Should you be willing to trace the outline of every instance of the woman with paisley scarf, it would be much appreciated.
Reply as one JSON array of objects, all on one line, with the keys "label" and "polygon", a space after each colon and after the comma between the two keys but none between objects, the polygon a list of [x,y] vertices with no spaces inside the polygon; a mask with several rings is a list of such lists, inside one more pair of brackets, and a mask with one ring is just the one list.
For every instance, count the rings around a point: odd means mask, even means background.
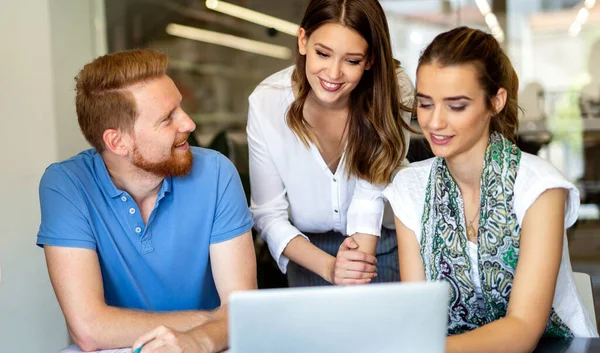
[{"label": "woman with paisley scarf", "polygon": [[402,281],[444,280],[450,283],[447,352],[531,352],[542,335],[558,337],[597,336],[597,332],[577,293],[570,264],[565,230],[576,221],[579,204],[579,192],[550,163],[536,156],[519,151],[514,137],[518,127],[518,78],[508,58],[492,36],[478,30],[462,27],[438,35],[421,55],[417,71],[417,117],[423,133],[436,157],[416,163],[399,171],[384,192],[394,210],[398,243],[400,271]]}]

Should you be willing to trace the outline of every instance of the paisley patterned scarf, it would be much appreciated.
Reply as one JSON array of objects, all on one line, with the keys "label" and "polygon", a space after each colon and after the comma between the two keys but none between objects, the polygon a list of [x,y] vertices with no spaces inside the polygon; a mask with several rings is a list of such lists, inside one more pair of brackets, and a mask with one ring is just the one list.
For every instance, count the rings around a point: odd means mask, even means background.
[{"label": "paisley patterned scarf", "polygon": [[[521,152],[518,148],[500,134],[494,132],[490,136],[485,155],[480,187],[480,209],[478,235],[478,267],[485,306],[480,307],[477,301],[469,257],[462,195],[458,187],[448,169],[444,159],[438,157],[433,163],[428,182],[422,221],[421,256],[423,261],[427,280],[444,280],[450,283],[449,319],[448,334],[452,335],[466,332],[501,318],[506,314],[519,254],[521,228],[514,210],[514,185],[519,167]],[[572,333],[552,308],[544,336],[563,337],[573,337]]]}]

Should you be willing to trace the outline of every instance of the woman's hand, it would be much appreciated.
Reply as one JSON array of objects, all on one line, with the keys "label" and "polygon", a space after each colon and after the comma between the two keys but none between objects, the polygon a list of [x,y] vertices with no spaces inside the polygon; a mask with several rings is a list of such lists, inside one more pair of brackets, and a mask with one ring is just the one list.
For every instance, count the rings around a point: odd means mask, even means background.
[{"label": "woman's hand", "polygon": [[345,285],[364,284],[368,283],[377,276],[376,269],[377,260],[375,256],[358,250],[359,246],[357,242],[351,237],[347,237],[340,246],[336,257],[332,266],[332,283],[338,285]]},{"label": "woman's hand", "polygon": [[159,326],[153,330],[139,337],[132,347],[132,351],[138,353],[134,350],[142,346],[140,353],[211,353],[211,343],[208,337],[202,335],[197,332],[180,332],[164,326]]}]

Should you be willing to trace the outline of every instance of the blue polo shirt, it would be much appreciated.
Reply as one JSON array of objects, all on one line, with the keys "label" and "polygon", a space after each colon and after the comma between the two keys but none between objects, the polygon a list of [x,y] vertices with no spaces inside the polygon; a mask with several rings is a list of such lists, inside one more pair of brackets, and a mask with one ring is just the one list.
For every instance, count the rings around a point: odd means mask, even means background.
[{"label": "blue polo shirt", "polygon": [[128,193],[117,188],[111,180],[101,155],[94,150],[86,150],[68,160],[50,165],[46,170],[40,182],[41,223],[36,244],[90,249],[97,252],[101,270],[106,303],[112,306],[154,311],[189,310],[207,310],[217,308],[220,303],[211,270],[209,255],[209,245],[232,239],[250,230],[253,224],[239,177],[233,165],[226,157],[215,151],[192,147],[194,161],[190,174],[184,177],[168,177],[163,181],[154,207],[145,226],[138,206]]}]

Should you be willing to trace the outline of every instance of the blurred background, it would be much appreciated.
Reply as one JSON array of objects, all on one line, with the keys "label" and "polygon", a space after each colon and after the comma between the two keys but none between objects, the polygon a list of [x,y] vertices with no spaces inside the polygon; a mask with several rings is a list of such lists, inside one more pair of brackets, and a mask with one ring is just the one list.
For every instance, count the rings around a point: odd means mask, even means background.
[{"label": "blurred background", "polygon": [[[231,0],[227,2],[212,0],[0,0],[0,166],[0,265],[2,269],[0,288],[0,352],[54,352],[67,345],[68,337],[63,318],[49,283],[42,250],[34,245],[39,222],[38,184],[45,167],[53,162],[67,158],[89,147],[79,132],[74,107],[74,77],[84,64],[105,53],[135,48],[155,48],[166,52],[170,58],[169,73],[183,95],[183,106],[199,127],[190,138],[190,143],[219,150],[234,162],[249,196],[248,159],[245,131],[249,95],[259,82],[271,74],[292,64],[296,49],[295,31],[309,0]],[[548,159],[580,188],[582,205],[578,221],[568,234],[573,269],[591,274],[596,291],[596,304],[600,305],[600,94],[600,6],[593,0],[382,0],[391,33],[394,52],[413,81],[419,53],[439,33],[460,25],[475,27],[492,33],[506,50],[520,77],[520,104],[523,109],[518,140],[521,149]],[[256,244],[259,261],[259,283],[262,288],[285,286],[285,279],[272,263],[264,244],[258,238]],[[412,162],[429,157],[430,153],[419,136],[412,136],[409,158]]]}]

